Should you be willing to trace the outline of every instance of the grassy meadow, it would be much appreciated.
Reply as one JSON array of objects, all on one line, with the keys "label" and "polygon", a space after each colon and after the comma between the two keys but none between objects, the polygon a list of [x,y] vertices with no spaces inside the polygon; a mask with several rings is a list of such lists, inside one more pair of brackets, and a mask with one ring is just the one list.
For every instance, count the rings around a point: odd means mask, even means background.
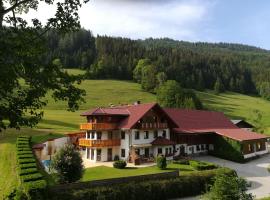
[{"label": "grassy meadow", "polygon": [[[45,141],[49,138],[59,137],[64,133],[72,131],[78,131],[80,123],[86,122],[84,118],[80,117],[80,113],[88,109],[99,106],[107,106],[110,104],[123,104],[132,103],[139,100],[143,103],[156,101],[155,95],[142,91],[139,84],[134,83],[130,81],[106,80],[86,80],[78,87],[85,89],[86,91],[85,103],[81,105],[80,110],[75,112],[70,112],[66,111],[66,103],[61,101],[55,102],[49,95],[47,96],[48,104],[44,109],[44,118],[37,126],[32,129],[28,128],[24,128],[20,130],[9,129],[0,133],[0,199],[14,187],[18,184],[18,179],[16,174],[15,145],[16,137],[21,134],[29,135],[33,135],[33,142],[37,143]],[[226,93],[217,95],[210,91],[198,92],[198,94],[206,108],[223,112],[228,116],[232,118],[241,118],[246,119],[252,123],[254,119],[253,109],[258,109],[262,114],[262,121],[261,123],[264,128],[266,133],[270,134],[270,102],[257,97],[252,97],[235,93]],[[80,70],[68,70],[69,73],[76,74],[81,74],[84,72]],[[97,174],[90,171],[85,175],[88,179]],[[127,173],[132,173],[131,171]]]}]

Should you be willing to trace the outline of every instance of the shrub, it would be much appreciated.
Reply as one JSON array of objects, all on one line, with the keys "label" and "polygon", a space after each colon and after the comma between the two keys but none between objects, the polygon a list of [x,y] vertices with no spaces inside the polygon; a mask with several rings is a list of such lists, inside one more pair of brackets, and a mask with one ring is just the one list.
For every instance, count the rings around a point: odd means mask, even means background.
[{"label": "shrub", "polygon": [[20,169],[19,172],[20,177],[22,175],[33,174],[38,172],[37,168],[35,167],[36,168],[32,168]]},{"label": "shrub", "polygon": [[121,160],[116,160],[118,161],[114,161],[113,166],[115,168],[120,169],[124,169],[126,167],[127,163],[125,161]]},{"label": "shrub", "polygon": [[21,164],[19,165],[20,169],[24,169],[37,167],[36,163],[27,163],[25,164]]},{"label": "shrub", "polygon": [[199,170],[209,170],[217,168],[218,166],[212,163],[204,162],[195,161],[191,160],[193,161],[189,161],[190,164],[194,169]]},{"label": "shrub", "polygon": [[252,200],[253,198],[252,194],[250,194],[246,193],[248,186],[248,184],[246,180],[240,177],[239,177],[221,172],[215,177],[215,181],[214,183],[210,188],[210,189],[202,198],[206,200],[211,199],[233,200]]},{"label": "shrub", "polygon": [[38,173],[34,173],[34,174],[21,175],[20,177],[23,183],[24,182],[28,182],[42,179],[43,175],[42,177],[42,174]]},{"label": "shrub", "polygon": [[35,159],[33,158],[21,158],[23,159],[18,159],[18,163],[21,164],[32,163],[36,163]]},{"label": "shrub", "polygon": [[114,157],[114,161],[119,161],[120,160],[119,155],[115,155]]},{"label": "shrub", "polygon": [[184,159],[181,160],[173,161],[174,164],[176,164],[189,165],[190,164],[189,161],[190,160]]},{"label": "shrub", "polygon": [[163,170],[167,168],[167,164],[166,157],[162,156],[158,156],[157,159],[157,167]]},{"label": "shrub", "polygon": [[83,161],[79,152],[75,149],[73,145],[66,145],[60,149],[54,156],[52,161],[51,166],[57,173],[58,178],[61,184],[62,183],[69,183],[77,181],[82,177],[83,173]]}]

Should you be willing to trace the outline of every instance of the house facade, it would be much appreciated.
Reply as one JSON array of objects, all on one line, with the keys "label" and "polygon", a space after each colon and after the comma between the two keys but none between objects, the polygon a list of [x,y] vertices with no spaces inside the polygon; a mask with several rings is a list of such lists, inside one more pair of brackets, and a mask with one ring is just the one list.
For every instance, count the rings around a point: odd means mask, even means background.
[{"label": "house facade", "polygon": [[80,125],[80,129],[84,132],[77,141],[84,154],[85,158],[91,162],[99,162],[112,161],[118,158],[132,163],[139,164],[146,162],[153,162],[155,157],[159,155],[163,155],[169,160],[176,156],[183,156],[206,153],[210,151],[215,151],[215,143],[214,139],[216,135],[229,138],[235,140],[241,144],[241,152],[244,158],[247,158],[261,154],[267,153],[266,142],[266,137],[260,134],[249,132],[242,133],[246,130],[240,129],[232,123],[222,113],[205,111],[198,111],[175,109],[167,109],[161,108],[157,103],[141,104],[138,102],[132,105],[116,106],[105,108],[96,108],[88,111],[81,114],[81,116],[86,117],[87,122]]}]

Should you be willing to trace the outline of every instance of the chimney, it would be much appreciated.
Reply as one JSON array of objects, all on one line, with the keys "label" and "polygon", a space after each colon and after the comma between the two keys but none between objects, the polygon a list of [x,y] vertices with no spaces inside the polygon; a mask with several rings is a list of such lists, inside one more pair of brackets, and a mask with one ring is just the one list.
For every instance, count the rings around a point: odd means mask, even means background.
[{"label": "chimney", "polygon": [[142,103],[138,100],[139,101],[134,102],[134,105],[138,105]]}]

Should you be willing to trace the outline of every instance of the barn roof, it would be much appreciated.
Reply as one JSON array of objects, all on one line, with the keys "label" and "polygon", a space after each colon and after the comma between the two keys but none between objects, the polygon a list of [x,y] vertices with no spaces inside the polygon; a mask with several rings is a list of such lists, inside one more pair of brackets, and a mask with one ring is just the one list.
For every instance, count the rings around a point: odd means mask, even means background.
[{"label": "barn roof", "polygon": [[175,132],[182,133],[199,133],[212,132],[235,140],[242,141],[250,140],[267,138],[266,136],[257,133],[244,130],[239,128],[230,121],[224,114],[220,112],[206,111],[195,110],[191,110],[175,109],[167,108],[163,110],[177,123],[178,127],[174,129]]}]

